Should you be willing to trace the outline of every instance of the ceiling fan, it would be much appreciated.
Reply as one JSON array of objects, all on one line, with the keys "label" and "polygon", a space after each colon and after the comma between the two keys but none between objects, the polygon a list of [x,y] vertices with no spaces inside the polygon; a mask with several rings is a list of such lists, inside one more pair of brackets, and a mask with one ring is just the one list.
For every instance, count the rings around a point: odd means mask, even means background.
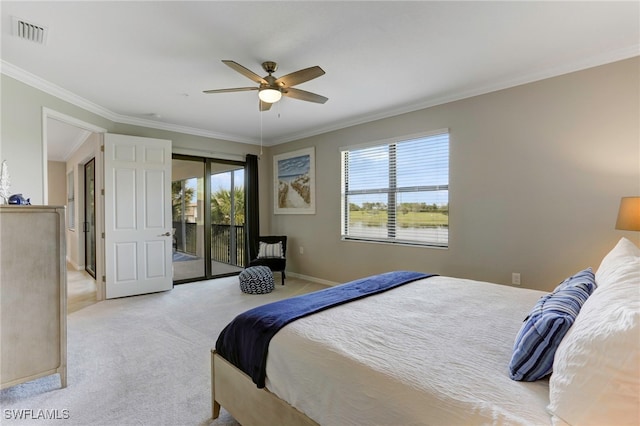
[{"label": "ceiling fan", "polygon": [[258,90],[260,112],[270,110],[272,104],[280,100],[281,96],[285,96],[296,99],[324,104],[329,98],[313,93],[292,87],[321,76],[325,74],[324,70],[318,66],[309,67],[286,75],[282,77],[277,78],[272,75],[277,69],[278,66],[276,62],[268,61],[262,63],[262,67],[269,75],[261,77],[245,67],[231,60],[222,60],[223,63],[246,77],[259,84],[259,87],[246,87],[223,89],[204,90],[204,93],[221,93]]}]

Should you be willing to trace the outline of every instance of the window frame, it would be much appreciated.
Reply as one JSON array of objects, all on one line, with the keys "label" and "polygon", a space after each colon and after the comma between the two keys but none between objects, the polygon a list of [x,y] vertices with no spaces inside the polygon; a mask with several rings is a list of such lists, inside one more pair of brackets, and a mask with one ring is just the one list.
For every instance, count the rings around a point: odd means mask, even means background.
[{"label": "window frame", "polygon": [[[341,175],[341,227],[340,232],[342,241],[375,243],[414,246],[432,248],[448,249],[449,245],[448,231],[450,224],[448,218],[446,226],[447,232],[445,243],[435,240],[410,240],[397,238],[396,229],[399,228],[397,219],[398,213],[397,195],[402,193],[417,192],[446,191],[446,214],[449,215],[450,159],[450,132],[448,128],[427,132],[401,136],[367,143],[340,147]],[[446,149],[447,159],[447,173],[446,184],[407,186],[397,186],[397,160],[396,153],[398,144],[445,135],[447,139],[447,145]],[[386,169],[389,173],[389,186],[385,188],[353,190],[348,190],[348,155],[352,152],[374,147],[389,147],[389,165]],[[387,237],[381,237],[358,235],[349,235],[349,197],[374,193],[381,194],[387,194]]]}]

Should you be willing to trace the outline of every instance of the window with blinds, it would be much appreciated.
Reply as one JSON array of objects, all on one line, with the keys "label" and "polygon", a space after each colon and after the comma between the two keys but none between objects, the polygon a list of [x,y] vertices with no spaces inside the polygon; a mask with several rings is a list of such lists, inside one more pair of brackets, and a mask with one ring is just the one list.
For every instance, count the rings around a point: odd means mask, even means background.
[{"label": "window with blinds", "polygon": [[341,224],[343,240],[358,240],[442,247],[448,247],[449,213],[449,138],[448,129],[435,134],[362,147],[343,148],[341,152],[342,168],[342,219]]}]

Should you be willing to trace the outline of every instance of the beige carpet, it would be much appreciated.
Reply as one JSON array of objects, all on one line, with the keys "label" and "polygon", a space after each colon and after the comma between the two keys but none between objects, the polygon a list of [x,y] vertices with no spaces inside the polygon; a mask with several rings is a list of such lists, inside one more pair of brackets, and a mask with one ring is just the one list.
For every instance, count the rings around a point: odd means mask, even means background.
[{"label": "beige carpet", "polygon": [[[276,285],[275,291],[266,295],[245,295],[239,289],[237,276],[177,286],[169,292],[104,301],[69,314],[68,319],[68,388],[61,389],[57,374],[0,391],[1,425],[50,424],[79,425],[193,425],[238,426],[237,422],[224,410],[217,421],[210,420],[210,351],[223,327],[240,312],[265,303],[320,289],[325,286],[290,278],[284,286]],[[56,420],[42,420],[42,415],[63,418]],[[15,420],[21,416],[28,420]]]}]

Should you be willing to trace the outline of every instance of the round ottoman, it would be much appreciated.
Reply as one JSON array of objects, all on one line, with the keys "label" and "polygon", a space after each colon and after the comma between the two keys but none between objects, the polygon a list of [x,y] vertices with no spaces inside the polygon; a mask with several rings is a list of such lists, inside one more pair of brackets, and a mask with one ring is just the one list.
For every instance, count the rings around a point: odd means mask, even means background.
[{"label": "round ottoman", "polygon": [[262,294],[269,293],[274,290],[274,281],[272,272],[267,266],[253,266],[245,269],[239,274],[240,288],[244,293],[253,294]]}]

